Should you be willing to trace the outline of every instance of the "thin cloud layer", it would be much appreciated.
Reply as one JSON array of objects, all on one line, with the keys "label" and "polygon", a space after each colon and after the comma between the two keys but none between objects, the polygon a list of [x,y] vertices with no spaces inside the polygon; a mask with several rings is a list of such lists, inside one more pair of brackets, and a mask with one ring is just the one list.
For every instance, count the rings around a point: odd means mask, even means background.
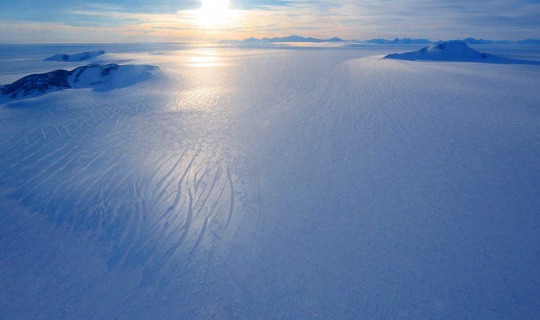
[{"label": "thin cloud layer", "polygon": [[[172,1],[168,0],[118,0],[114,1],[52,0],[45,3],[32,0],[20,0],[2,6],[0,13],[0,23],[3,31],[0,35],[0,42],[43,41],[69,41],[74,35],[80,41],[102,41],[106,38],[112,41],[124,40],[145,41],[214,39],[237,39],[254,36],[280,36],[292,34],[319,37],[329,37],[336,36],[347,39],[356,39],[406,37],[420,37],[435,40],[474,37],[515,40],[529,38],[540,38],[540,0],[499,0],[491,1],[437,0],[388,0],[342,1],[338,3],[333,1],[277,0],[230,0],[230,6],[235,18],[227,20],[227,24],[214,29],[197,25],[196,12],[201,4],[199,0]],[[58,32],[52,36],[50,28],[57,28]]]}]

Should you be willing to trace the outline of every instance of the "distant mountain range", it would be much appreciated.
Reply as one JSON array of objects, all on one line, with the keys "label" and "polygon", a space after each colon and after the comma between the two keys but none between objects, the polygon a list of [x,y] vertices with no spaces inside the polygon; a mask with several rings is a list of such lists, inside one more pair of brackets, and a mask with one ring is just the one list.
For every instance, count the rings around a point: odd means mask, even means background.
[{"label": "distant mountain range", "polygon": [[379,44],[429,44],[433,43],[432,41],[425,39],[415,39],[407,38],[399,39],[401,38],[396,38],[392,40],[378,38],[376,39],[367,40],[366,42],[370,43]]},{"label": "distant mountain range", "polygon": [[296,42],[309,42],[313,43],[334,42],[345,42],[345,40],[336,37],[327,39],[319,39],[311,37],[305,37],[293,35],[292,36],[282,37],[266,38],[268,37],[260,38],[249,38],[242,40],[229,40],[221,41],[221,43],[255,43],[253,44],[260,43],[273,43]]},{"label": "distant mountain range", "polygon": [[45,58],[44,61],[53,61],[74,62],[84,61],[88,60],[93,59],[101,55],[105,54],[105,51],[101,50],[97,51],[93,51],[74,54],[56,54],[52,56]]},{"label": "distant mountain range", "polygon": [[[441,43],[445,41],[433,41],[426,39],[396,38],[392,40],[379,38],[367,40],[345,40],[337,37],[326,39],[322,39],[292,35],[293,36],[268,38],[267,37],[261,38],[255,38],[253,37],[242,40],[227,40],[221,41],[221,43],[228,44],[236,44],[240,43],[249,44],[262,44],[277,43],[298,42],[321,43],[328,42],[332,43],[347,42],[360,42],[376,44],[432,44]],[[461,40],[456,40],[469,44],[540,44],[540,39],[529,39],[516,41],[502,40],[490,40],[470,38],[468,38]]]},{"label": "distant mountain range", "polygon": [[[458,39],[452,41],[459,41],[468,44],[514,44],[540,44],[540,39],[529,39],[516,41],[502,40],[490,40],[470,38],[466,38],[462,40]],[[385,44],[426,44],[441,43],[446,41],[438,41],[434,42],[427,39],[396,38],[393,40],[381,39],[377,39],[366,40],[368,43]]]}]

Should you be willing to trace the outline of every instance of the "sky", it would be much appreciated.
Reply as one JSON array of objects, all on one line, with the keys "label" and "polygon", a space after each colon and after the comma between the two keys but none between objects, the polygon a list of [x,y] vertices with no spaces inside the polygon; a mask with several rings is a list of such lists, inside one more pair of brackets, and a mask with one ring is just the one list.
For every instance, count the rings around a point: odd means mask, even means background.
[{"label": "sky", "polygon": [[375,38],[426,38],[432,40],[462,39],[468,37],[496,40],[540,39],[540,0],[367,0],[363,1],[291,0],[99,0],[92,1],[76,0],[0,0],[0,43],[59,42],[146,42],[242,39],[250,37],[271,37],[293,35],[321,38],[339,37],[345,39],[365,40]]}]

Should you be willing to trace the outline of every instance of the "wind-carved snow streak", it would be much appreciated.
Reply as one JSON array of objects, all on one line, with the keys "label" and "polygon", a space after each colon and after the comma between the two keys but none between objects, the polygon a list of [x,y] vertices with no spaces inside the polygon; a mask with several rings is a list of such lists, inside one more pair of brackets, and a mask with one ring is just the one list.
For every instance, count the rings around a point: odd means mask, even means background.
[{"label": "wind-carved snow streak", "polygon": [[[70,229],[87,232],[101,243],[110,269],[139,268],[143,270],[142,284],[148,286],[156,284],[164,270],[187,270],[201,264],[200,270],[207,270],[209,265],[218,262],[224,241],[243,241],[238,233],[254,234],[256,224],[243,222],[248,217],[257,215],[256,205],[255,184],[248,175],[240,176],[242,170],[236,149],[218,137],[184,138],[181,131],[174,133],[174,125],[160,123],[168,120],[159,114],[148,113],[144,107],[134,106],[134,110],[104,107],[72,113],[48,115],[25,135],[1,145],[2,150],[9,151],[0,155],[3,166],[1,186],[11,190],[10,197],[21,205],[29,208],[54,224],[67,225]],[[226,128],[234,128],[226,121],[234,121],[233,117],[216,119],[207,114],[204,118],[214,124],[222,125]],[[132,121],[143,115],[149,129],[132,129]],[[173,132],[164,137],[159,129],[163,125]],[[199,97],[195,97],[196,103],[205,104]],[[236,212],[242,212],[244,216],[236,217]],[[242,199],[237,196],[238,192],[243,194]],[[247,242],[246,249],[253,244]]]},{"label": "wind-carved snow streak", "polygon": [[232,180],[230,167],[228,167],[227,170],[227,178],[229,183],[230,189],[230,203],[229,212],[226,225],[225,226],[225,231],[227,230],[231,222],[234,211],[234,206],[235,196],[234,185]]},{"label": "wind-carved snow streak", "polygon": [[28,118],[26,122],[19,123],[6,121],[8,126],[20,126],[17,137],[0,142],[0,165],[0,188],[7,191],[9,199],[32,212],[41,219],[62,230],[82,234],[95,242],[99,256],[104,258],[104,267],[113,275],[135,270],[140,277],[133,279],[134,286],[175,289],[184,295],[188,292],[203,292],[214,279],[210,271],[226,263],[227,256],[234,249],[247,257],[256,235],[260,217],[257,177],[244,172],[250,161],[240,152],[234,133],[243,119],[222,108],[218,90],[205,92],[195,91],[193,96],[173,101],[173,107],[161,106],[163,110],[155,107],[155,101],[138,103],[129,98],[117,99],[111,94],[111,101],[89,99],[72,111],[64,103],[42,112],[42,117]]}]

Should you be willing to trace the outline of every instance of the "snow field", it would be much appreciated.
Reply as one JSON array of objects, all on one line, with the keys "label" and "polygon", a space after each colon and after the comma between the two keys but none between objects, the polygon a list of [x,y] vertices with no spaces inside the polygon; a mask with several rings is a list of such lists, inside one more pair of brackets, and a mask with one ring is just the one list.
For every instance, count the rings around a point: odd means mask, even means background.
[{"label": "snow field", "polygon": [[153,54],[106,49],[108,59],[161,67],[145,81],[111,91],[69,90],[0,106],[0,297],[0,316],[8,318],[99,318],[338,319],[462,319],[534,319],[539,311],[539,244],[540,137],[537,83],[540,74],[538,66],[384,60],[371,50],[352,50],[195,48],[178,50],[165,47]]}]

